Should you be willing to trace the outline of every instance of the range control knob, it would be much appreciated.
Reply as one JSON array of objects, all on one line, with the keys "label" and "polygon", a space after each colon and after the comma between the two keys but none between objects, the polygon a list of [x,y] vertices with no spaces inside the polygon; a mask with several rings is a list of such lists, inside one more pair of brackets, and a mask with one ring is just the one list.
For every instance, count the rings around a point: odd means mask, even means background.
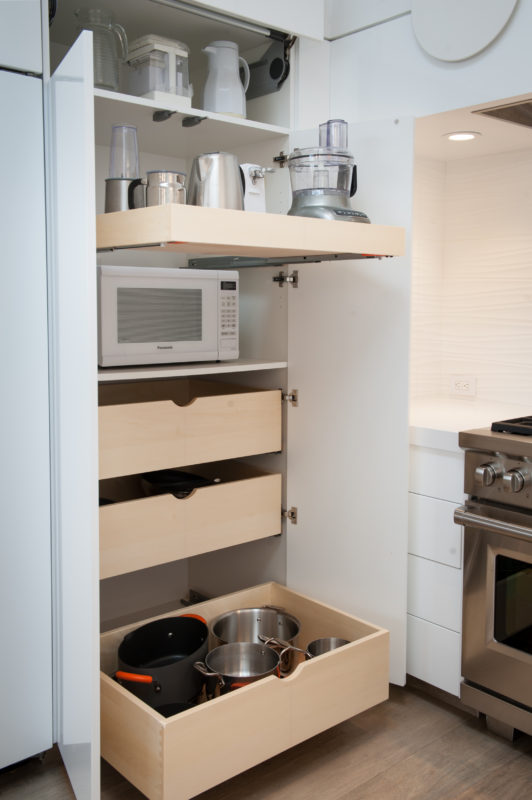
[{"label": "range control knob", "polygon": [[497,476],[501,474],[500,467],[494,463],[489,464],[482,464],[475,468],[474,479],[476,484],[482,487],[489,487],[494,483]]},{"label": "range control knob", "polygon": [[527,476],[523,472],[518,469],[512,469],[503,475],[503,487],[506,492],[513,493],[517,493],[521,491],[525,484]]}]

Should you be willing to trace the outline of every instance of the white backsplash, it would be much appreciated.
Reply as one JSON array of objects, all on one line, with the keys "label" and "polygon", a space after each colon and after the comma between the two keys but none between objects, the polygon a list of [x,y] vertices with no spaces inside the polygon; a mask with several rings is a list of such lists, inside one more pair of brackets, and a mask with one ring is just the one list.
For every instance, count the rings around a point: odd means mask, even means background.
[{"label": "white backsplash", "polygon": [[425,397],[449,397],[451,375],[465,375],[476,379],[476,395],[469,401],[528,404],[532,414],[532,149],[523,151],[446,162],[424,159],[416,160],[414,202],[411,351],[411,400],[415,402]]}]

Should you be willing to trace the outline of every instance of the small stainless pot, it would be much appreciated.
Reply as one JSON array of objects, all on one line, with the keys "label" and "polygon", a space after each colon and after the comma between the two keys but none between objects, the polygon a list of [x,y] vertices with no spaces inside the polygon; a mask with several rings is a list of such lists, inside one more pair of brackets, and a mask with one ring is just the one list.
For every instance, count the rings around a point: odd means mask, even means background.
[{"label": "small stainless pot", "polygon": [[[263,641],[262,637],[282,640],[291,646],[296,646],[297,638],[300,628],[300,622],[296,617],[286,612],[282,609],[270,606],[232,610],[221,615],[214,620],[211,625],[211,632],[218,645],[234,642],[256,642]],[[292,650],[287,650],[282,657],[280,667],[282,676],[290,671],[293,661]],[[276,646],[279,652],[287,645]]]},{"label": "small stainless pot", "polygon": [[235,642],[216,647],[205,656],[204,662],[195,662],[194,667],[207,678],[215,678],[220,688],[221,693],[225,693],[273,674],[279,675],[280,658],[278,653],[271,648],[258,643],[250,642]]}]

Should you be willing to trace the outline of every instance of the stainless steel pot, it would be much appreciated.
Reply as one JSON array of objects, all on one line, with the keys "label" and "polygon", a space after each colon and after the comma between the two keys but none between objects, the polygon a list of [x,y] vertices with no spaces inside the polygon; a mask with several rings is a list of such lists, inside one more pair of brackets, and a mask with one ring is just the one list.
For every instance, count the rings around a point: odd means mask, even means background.
[{"label": "stainless steel pot", "polygon": [[[277,647],[279,652],[288,645],[295,647],[300,628],[300,622],[296,617],[277,607],[261,607],[232,610],[221,615],[214,620],[211,625],[211,632],[218,645],[234,642],[260,642],[262,637],[285,640],[286,645]],[[288,650],[282,657],[280,667],[282,676],[290,671],[293,661],[292,651]]]},{"label": "stainless steel pot", "polygon": [[244,210],[244,176],[236,156],[232,154],[223,152],[213,152],[199,155],[193,159],[189,175],[187,198],[188,204],[206,207]]},{"label": "stainless steel pot", "polygon": [[273,674],[280,676],[280,655],[271,648],[258,643],[250,642],[234,642],[216,647],[205,656],[205,663],[195,661],[194,666],[204,677],[216,679],[222,694],[246,685]]}]

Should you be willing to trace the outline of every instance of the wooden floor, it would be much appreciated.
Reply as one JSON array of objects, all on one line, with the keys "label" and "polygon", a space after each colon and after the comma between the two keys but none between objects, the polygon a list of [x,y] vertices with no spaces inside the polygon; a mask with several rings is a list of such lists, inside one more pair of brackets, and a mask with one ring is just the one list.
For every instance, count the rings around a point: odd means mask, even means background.
[{"label": "wooden floor", "polygon": [[[276,757],[221,785],[198,796],[198,800],[326,800],[407,799],[432,800],[478,800],[485,798],[500,800],[530,800],[532,796],[532,737],[521,735],[512,743],[486,730],[484,721],[429,695],[416,687],[405,688],[391,687],[390,700]],[[45,755],[42,761],[35,759],[0,773],[0,796],[4,800],[72,800],[73,796],[60,759],[55,749]],[[106,763],[102,762],[102,800],[142,800],[143,796]]]}]

